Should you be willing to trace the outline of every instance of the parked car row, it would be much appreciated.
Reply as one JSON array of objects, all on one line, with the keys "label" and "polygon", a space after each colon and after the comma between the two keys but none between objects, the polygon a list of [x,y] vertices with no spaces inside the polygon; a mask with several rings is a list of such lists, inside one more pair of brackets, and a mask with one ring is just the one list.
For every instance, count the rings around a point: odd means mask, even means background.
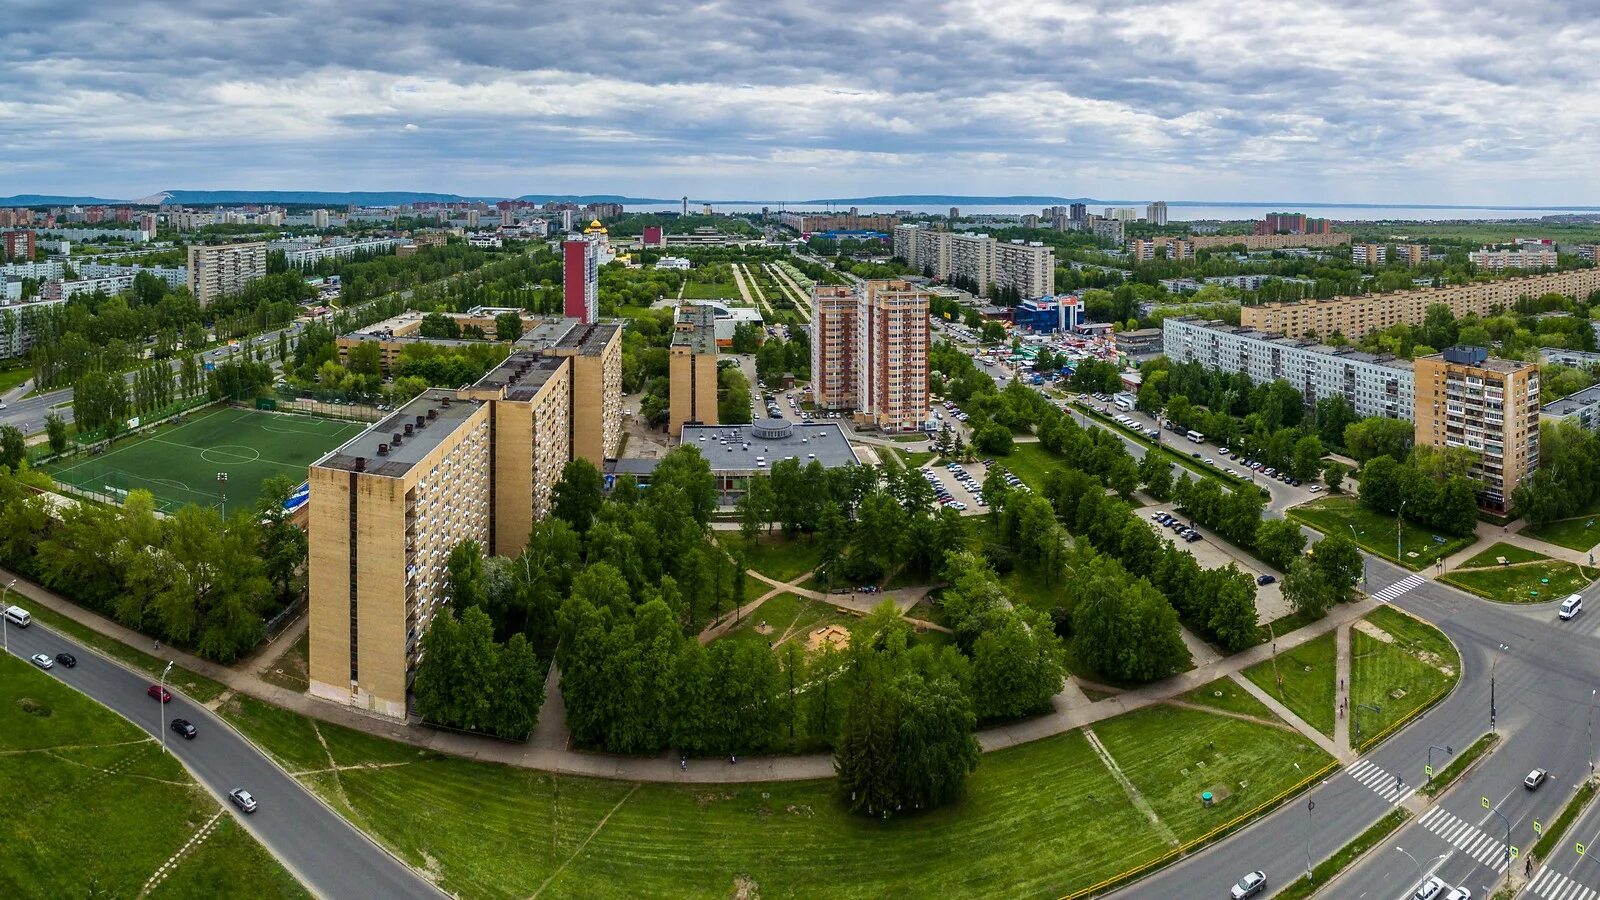
[{"label": "parked car row", "polygon": [[1151,518],[1159,524],[1170,529],[1187,542],[1192,543],[1201,539],[1201,535],[1193,528],[1183,523],[1180,519],[1166,512],[1151,513]]},{"label": "parked car row", "polygon": [[[933,471],[923,468],[920,472],[934,490],[935,498],[939,505],[959,511],[967,509],[967,504],[955,499],[953,495]],[[961,474],[956,476],[958,481],[972,493],[977,504],[981,506],[987,505],[981,496],[978,488],[962,470]]]}]

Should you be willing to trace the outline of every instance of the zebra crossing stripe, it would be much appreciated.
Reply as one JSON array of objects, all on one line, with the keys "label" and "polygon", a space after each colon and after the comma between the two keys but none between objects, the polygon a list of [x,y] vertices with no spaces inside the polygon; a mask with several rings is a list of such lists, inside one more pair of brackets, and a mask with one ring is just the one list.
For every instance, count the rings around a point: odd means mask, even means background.
[{"label": "zebra crossing stripe", "polygon": [[1422,584],[1424,580],[1421,576],[1413,574],[1408,576],[1400,581],[1383,588],[1371,595],[1373,600],[1377,602],[1388,602],[1402,595],[1418,585]]}]

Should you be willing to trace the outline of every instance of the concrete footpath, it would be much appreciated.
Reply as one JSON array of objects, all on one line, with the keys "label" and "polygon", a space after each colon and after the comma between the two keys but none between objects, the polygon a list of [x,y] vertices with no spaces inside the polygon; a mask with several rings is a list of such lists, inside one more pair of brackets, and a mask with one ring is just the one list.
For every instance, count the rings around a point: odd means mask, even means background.
[{"label": "concrete footpath", "polygon": [[[223,666],[165,646],[157,654],[147,637],[73,603],[43,587],[0,569],[0,580],[17,579],[13,590],[21,601],[49,609],[131,647],[150,652],[215,681],[234,691],[318,720],[453,756],[563,774],[664,783],[730,783],[822,779],[834,776],[832,755],[820,754],[740,758],[736,764],[724,759],[691,759],[685,770],[673,753],[647,758],[585,752],[569,748],[557,672],[551,671],[547,699],[532,741],[515,743],[435,730],[415,723],[393,721],[274,685],[260,677],[268,666],[260,656],[276,657],[293,641],[280,638],[236,667]],[[980,747],[987,752],[1031,742],[1164,702],[1217,679],[1231,676],[1272,656],[1272,644],[1262,644],[1171,677],[1093,702],[1073,682],[1053,699],[1050,713],[979,731]],[[1378,605],[1365,597],[1359,601],[1337,606],[1326,618],[1276,640],[1278,651],[1291,649],[1356,620]],[[814,594],[780,582],[773,589]]]}]

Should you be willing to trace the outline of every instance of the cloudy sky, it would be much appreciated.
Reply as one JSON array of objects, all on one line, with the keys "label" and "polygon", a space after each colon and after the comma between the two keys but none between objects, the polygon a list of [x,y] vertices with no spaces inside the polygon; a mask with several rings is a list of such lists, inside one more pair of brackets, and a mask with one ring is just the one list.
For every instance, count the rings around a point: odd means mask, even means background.
[{"label": "cloudy sky", "polygon": [[1600,205],[1600,22],[1591,0],[1468,3],[1463,0],[1140,0],[628,0],[451,0],[447,2],[200,0],[0,0],[0,191],[135,197],[166,189],[435,190],[470,194],[607,193],[662,197],[790,199],[896,193],[1033,194],[1139,199]]}]

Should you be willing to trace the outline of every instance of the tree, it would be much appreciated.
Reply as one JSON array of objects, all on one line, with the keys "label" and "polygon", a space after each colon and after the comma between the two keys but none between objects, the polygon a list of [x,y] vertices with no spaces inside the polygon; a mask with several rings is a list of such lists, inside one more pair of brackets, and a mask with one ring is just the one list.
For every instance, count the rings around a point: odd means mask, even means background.
[{"label": "tree", "polygon": [[840,793],[850,811],[872,815],[886,815],[900,806],[898,754],[899,701],[880,665],[863,666],[858,661],[855,686],[846,699],[834,763]]},{"label": "tree", "polygon": [[976,720],[971,701],[954,678],[938,674],[928,677],[907,673],[896,682],[899,718],[895,743],[895,755],[900,784],[898,795],[901,804],[914,809],[930,808],[954,799],[961,794],[966,776],[976,769],[982,751],[973,732]]},{"label": "tree", "polygon": [[989,422],[978,428],[973,434],[972,443],[975,448],[983,452],[998,455],[1006,455],[1011,452],[1013,445],[1013,437],[1011,431],[1004,426],[994,422]]},{"label": "tree", "polygon": [[1146,493],[1153,498],[1163,502],[1171,497],[1173,486],[1173,466],[1158,453],[1148,452],[1141,461],[1139,467],[1139,475],[1145,486]]},{"label": "tree", "polygon": [[1294,561],[1300,557],[1306,545],[1306,538],[1298,524],[1287,519],[1264,519],[1257,526],[1253,543],[1259,557],[1270,566],[1280,571],[1287,571]]},{"label": "tree", "polygon": [[0,464],[13,472],[18,471],[27,457],[27,450],[24,436],[21,430],[11,425],[0,426]]},{"label": "tree", "polygon": [[258,545],[264,573],[281,599],[288,596],[296,573],[306,560],[308,545],[307,534],[291,522],[286,505],[296,486],[293,480],[285,476],[274,476],[263,483],[256,505],[256,520],[258,524]]},{"label": "tree", "polygon": [[1047,619],[1038,611],[1014,609],[1000,620],[1000,625],[985,631],[973,645],[974,704],[985,719],[1007,719],[1037,712],[1048,707],[1051,699],[1061,690],[1064,678],[1062,648]]},{"label": "tree", "polygon": [[1341,595],[1337,588],[1328,581],[1325,575],[1314,566],[1308,558],[1301,557],[1293,563],[1283,580],[1282,594],[1297,612],[1319,618],[1323,617]]},{"label": "tree", "polygon": [[1401,500],[1401,465],[1388,455],[1379,455],[1367,461],[1362,468],[1359,498],[1362,505],[1377,511],[1393,514],[1397,511]]},{"label": "tree", "polygon": [[459,610],[471,607],[485,607],[487,603],[487,584],[481,548],[476,541],[466,540],[458,543],[451,549],[447,562],[447,573],[452,602]]},{"label": "tree", "polygon": [[587,533],[604,500],[604,477],[589,460],[575,457],[563,466],[562,475],[553,488],[551,514],[556,518],[566,522],[579,536]]},{"label": "tree", "polygon": [[1343,447],[1346,428],[1359,420],[1353,408],[1343,396],[1338,394],[1318,400],[1315,409],[1317,435],[1325,447]]},{"label": "tree", "polygon": [[[1346,427],[1344,438],[1344,445],[1352,457],[1364,464],[1376,457],[1386,455],[1395,460],[1406,459],[1415,438],[1414,425],[1406,420],[1378,417],[1369,417]],[[1365,491],[1365,476],[1363,476],[1363,494]]]},{"label": "tree", "polygon": [[1350,536],[1334,533],[1325,537],[1316,544],[1310,557],[1316,569],[1337,589],[1336,598],[1341,600],[1348,594],[1349,588],[1361,576],[1363,565],[1359,548]]},{"label": "tree", "polygon": [[46,425],[48,440],[52,453],[59,454],[65,451],[68,441],[68,429],[65,420],[59,415],[53,412],[46,416]]},{"label": "tree", "polygon": [[1207,627],[1226,651],[1236,652],[1257,643],[1258,635],[1255,586],[1250,576],[1231,563],[1226,569],[1213,570],[1214,592]]},{"label": "tree", "polygon": [[1301,438],[1295,443],[1291,458],[1290,470],[1294,477],[1304,480],[1314,479],[1322,464],[1323,447],[1319,438],[1312,434]]},{"label": "tree", "polygon": [[1323,474],[1323,479],[1330,493],[1338,494],[1343,492],[1343,480],[1348,471],[1345,465],[1337,461],[1329,461],[1324,465]]},{"label": "tree", "polygon": [[497,341],[507,342],[516,341],[523,333],[523,324],[520,314],[512,311],[496,314],[494,322]]},{"label": "tree", "polygon": [[718,422],[726,424],[748,424],[751,420],[751,410],[752,396],[748,380],[738,366],[730,366],[720,369],[718,376],[719,387],[718,412]]}]

